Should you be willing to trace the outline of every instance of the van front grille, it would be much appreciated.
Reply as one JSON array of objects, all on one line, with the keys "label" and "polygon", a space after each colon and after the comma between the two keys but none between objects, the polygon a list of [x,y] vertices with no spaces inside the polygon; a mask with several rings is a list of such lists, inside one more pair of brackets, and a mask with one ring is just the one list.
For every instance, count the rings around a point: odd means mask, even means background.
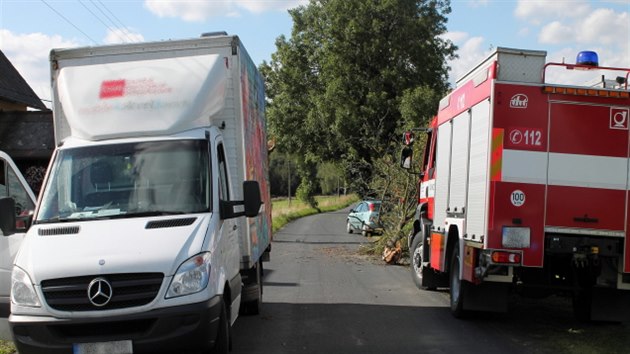
[{"label": "van front grille", "polygon": [[163,273],[137,273],[133,274],[118,274],[96,275],[54,279],[42,281],[42,290],[46,302],[51,308],[62,311],[97,311],[126,308],[146,305],[155,299],[161,286],[164,277]]}]

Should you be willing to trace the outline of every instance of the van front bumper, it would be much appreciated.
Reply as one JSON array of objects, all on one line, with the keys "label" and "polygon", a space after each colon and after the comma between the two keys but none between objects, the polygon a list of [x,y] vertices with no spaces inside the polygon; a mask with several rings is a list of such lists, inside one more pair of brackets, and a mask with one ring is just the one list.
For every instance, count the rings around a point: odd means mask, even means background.
[{"label": "van front bumper", "polygon": [[158,309],[136,314],[96,318],[59,319],[51,317],[43,317],[11,315],[9,321],[15,345],[20,354],[40,353],[44,354],[73,353],[73,345],[80,343],[96,343],[122,341],[131,341],[134,353],[184,353],[212,348],[218,331],[221,308],[221,297],[217,296],[207,301],[188,305]]}]

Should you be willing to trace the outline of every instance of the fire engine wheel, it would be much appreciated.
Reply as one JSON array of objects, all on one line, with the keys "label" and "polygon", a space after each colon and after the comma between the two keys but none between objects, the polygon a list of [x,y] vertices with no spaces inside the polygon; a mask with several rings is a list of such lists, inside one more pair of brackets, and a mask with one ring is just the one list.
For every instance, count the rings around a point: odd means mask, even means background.
[{"label": "fire engine wheel", "polygon": [[411,247],[412,256],[411,263],[411,273],[415,284],[419,289],[434,290],[437,288],[435,284],[433,284],[431,274],[428,274],[433,271],[424,266],[422,257],[423,253],[423,238],[421,234],[417,234],[413,240]]},{"label": "fire engine wheel", "polygon": [[456,245],[451,258],[450,267],[450,282],[450,306],[452,315],[457,318],[462,318],[466,315],[463,306],[464,299],[465,299],[467,283],[462,281],[460,278],[460,263],[461,261],[459,253],[459,246]]}]

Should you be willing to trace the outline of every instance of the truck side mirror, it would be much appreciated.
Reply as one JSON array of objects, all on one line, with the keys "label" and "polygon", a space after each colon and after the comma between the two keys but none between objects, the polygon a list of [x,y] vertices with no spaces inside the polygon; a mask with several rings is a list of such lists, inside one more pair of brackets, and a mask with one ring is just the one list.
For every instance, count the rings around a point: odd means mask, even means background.
[{"label": "truck side mirror", "polygon": [[[251,217],[256,217],[259,213],[260,208],[262,204],[260,189],[258,181],[243,181],[243,190],[244,200],[240,201],[220,201],[220,209],[221,219],[229,219],[242,216]],[[243,207],[238,209],[243,211],[234,211],[235,207]]]},{"label": "truck side mirror", "polygon": [[243,181],[244,203],[244,212],[245,216],[250,217],[254,217],[258,215],[260,208],[262,204],[260,188],[258,181]]},{"label": "truck side mirror", "polygon": [[9,236],[16,233],[16,215],[15,202],[13,198],[9,197],[0,198],[0,228],[5,236]]},{"label": "truck side mirror", "polygon": [[409,146],[405,146],[402,150],[401,155],[401,159],[400,164],[401,168],[405,169],[406,170],[410,170],[412,166],[413,149]]}]

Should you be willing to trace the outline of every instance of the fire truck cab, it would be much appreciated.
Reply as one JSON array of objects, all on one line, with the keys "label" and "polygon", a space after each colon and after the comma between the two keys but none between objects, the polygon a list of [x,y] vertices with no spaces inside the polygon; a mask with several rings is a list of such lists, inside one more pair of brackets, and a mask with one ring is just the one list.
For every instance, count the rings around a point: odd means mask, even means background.
[{"label": "fire truck cab", "polygon": [[[409,238],[413,279],[420,288],[450,287],[451,311],[456,318],[470,311],[506,311],[510,292],[534,296],[557,294],[572,296],[575,313],[580,319],[621,321],[630,319],[630,203],[629,197],[630,176],[630,92],[627,87],[630,69],[598,66],[597,53],[581,51],[576,64],[546,63],[546,51],[497,48],[494,52],[458,81],[456,88],[440,102],[438,113],[430,123],[420,175],[417,210],[412,234]],[[599,75],[596,84],[584,85],[549,83],[551,72],[556,80],[575,73]],[[403,168],[409,168],[410,146],[403,149]],[[410,145],[414,140],[408,131],[405,141]],[[615,77],[611,81],[602,72]]]}]

